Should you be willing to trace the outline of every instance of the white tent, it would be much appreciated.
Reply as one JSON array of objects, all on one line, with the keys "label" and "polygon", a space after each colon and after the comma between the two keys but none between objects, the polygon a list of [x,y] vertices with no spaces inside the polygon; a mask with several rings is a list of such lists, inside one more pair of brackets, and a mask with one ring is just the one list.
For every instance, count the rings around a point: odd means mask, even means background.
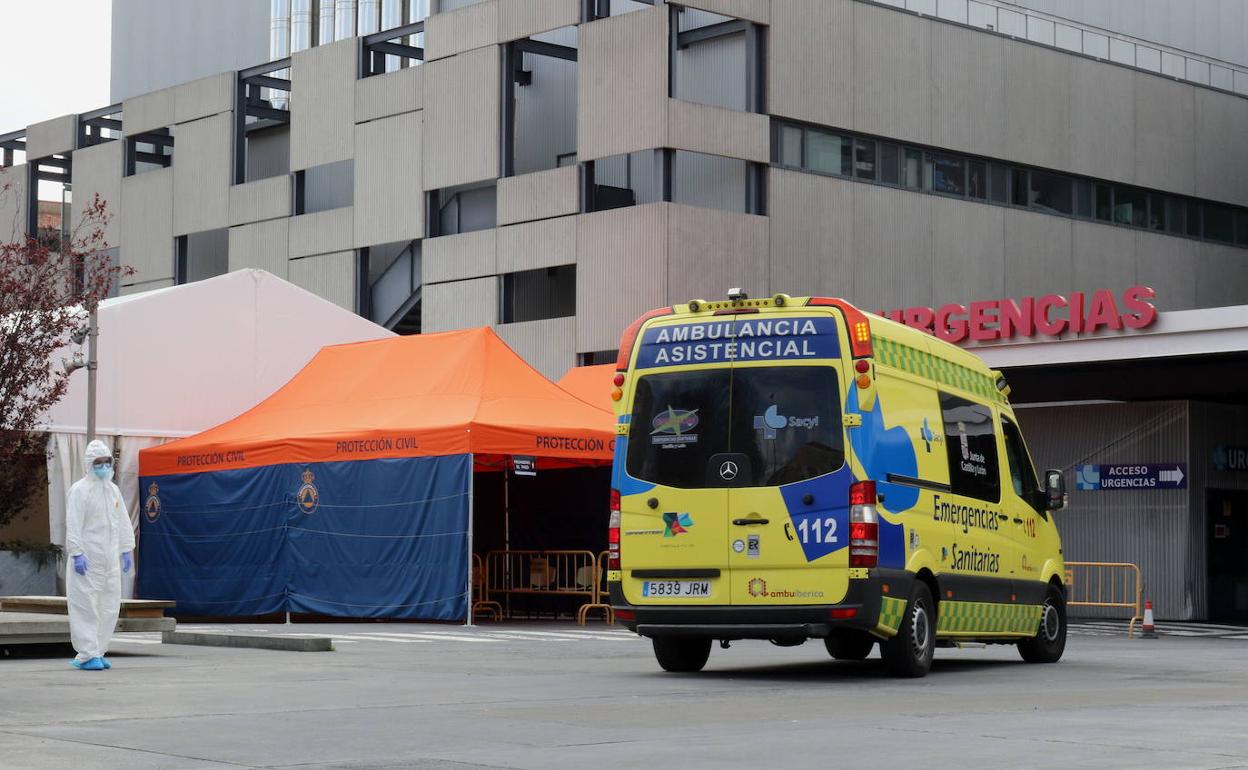
[{"label": "white tent", "polygon": [[[264,271],[246,269],[198,282],[107,300],[99,308],[96,433],[119,457],[116,477],[137,529],[139,492],[137,485],[139,450],[198,432],[231,419],[268,397],[305,365],[322,346],[394,336],[393,332]],[[71,375],[67,393],[46,415],[45,428],[49,433],[49,516],[51,541],[63,545],[65,521],[64,501],[69,486],[83,475],[81,460],[86,445],[87,373],[84,368]]]}]

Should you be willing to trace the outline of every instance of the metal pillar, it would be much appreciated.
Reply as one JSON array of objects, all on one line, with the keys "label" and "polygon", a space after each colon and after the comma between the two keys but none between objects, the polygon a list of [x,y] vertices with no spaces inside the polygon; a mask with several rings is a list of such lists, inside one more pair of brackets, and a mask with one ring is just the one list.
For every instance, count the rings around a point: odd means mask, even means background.
[{"label": "metal pillar", "polygon": [[475,463],[475,456],[470,452],[469,457],[468,488],[468,502],[467,535],[466,539],[467,547],[467,606],[465,626],[473,626],[473,533],[474,511],[473,491]]},{"label": "metal pillar", "polygon": [[96,402],[97,368],[98,310],[98,306],[92,308],[89,313],[88,330],[88,393],[87,416],[87,443],[95,439],[96,425]]}]

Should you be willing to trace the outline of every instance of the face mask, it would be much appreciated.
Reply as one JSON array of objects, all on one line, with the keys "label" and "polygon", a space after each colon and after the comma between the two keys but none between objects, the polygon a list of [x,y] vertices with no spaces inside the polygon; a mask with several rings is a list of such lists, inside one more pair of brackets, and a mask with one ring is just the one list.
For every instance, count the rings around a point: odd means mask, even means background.
[{"label": "face mask", "polygon": [[106,479],[110,477],[112,472],[112,466],[108,464],[100,465],[93,466],[93,470],[96,476],[101,479]]}]

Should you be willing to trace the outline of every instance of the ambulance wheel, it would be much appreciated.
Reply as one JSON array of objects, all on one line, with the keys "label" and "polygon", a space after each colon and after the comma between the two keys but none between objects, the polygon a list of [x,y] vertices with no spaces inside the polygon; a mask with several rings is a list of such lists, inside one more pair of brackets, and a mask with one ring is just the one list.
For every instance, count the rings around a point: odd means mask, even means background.
[{"label": "ambulance wheel", "polygon": [[867,658],[875,646],[875,639],[867,633],[856,631],[840,631],[833,633],[824,640],[828,652],[833,659],[840,660],[860,661]]},{"label": "ambulance wheel", "polygon": [[888,669],[894,676],[915,678],[925,676],[931,668],[935,645],[936,619],[931,593],[924,583],[916,581],[897,634],[882,644],[883,658]]},{"label": "ambulance wheel", "polygon": [[1036,636],[1018,643],[1018,648],[1022,658],[1028,663],[1055,663],[1061,658],[1065,647],[1067,634],[1066,607],[1063,595],[1056,586],[1050,585],[1047,590],[1039,627]]},{"label": "ambulance wheel", "polygon": [[704,667],[709,657],[712,639],[669,637],[654,637],[652,641],[655,656],[660,666],[667,672],[698,672]]}]

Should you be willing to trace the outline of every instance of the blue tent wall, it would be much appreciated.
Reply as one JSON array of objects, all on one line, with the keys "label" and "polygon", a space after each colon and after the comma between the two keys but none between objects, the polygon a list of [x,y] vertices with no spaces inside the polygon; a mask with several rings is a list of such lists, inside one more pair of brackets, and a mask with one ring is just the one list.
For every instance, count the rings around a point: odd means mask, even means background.
[{"label": "blue tent wall", "polygon": [[[472,464],[470,454],[441,457],[276,465],[250,469],[141,478],[144,508],[140,523],[139,594],[146,598],[173,599],[180,613],[225,616],[252,615],[284,611],[342,616],[453,620],[467,616],[468,529]],[[150,484],[158,485],[159,515],[151,517]],[[311,472],[311,492],[305,489],[304,472]]]}]

